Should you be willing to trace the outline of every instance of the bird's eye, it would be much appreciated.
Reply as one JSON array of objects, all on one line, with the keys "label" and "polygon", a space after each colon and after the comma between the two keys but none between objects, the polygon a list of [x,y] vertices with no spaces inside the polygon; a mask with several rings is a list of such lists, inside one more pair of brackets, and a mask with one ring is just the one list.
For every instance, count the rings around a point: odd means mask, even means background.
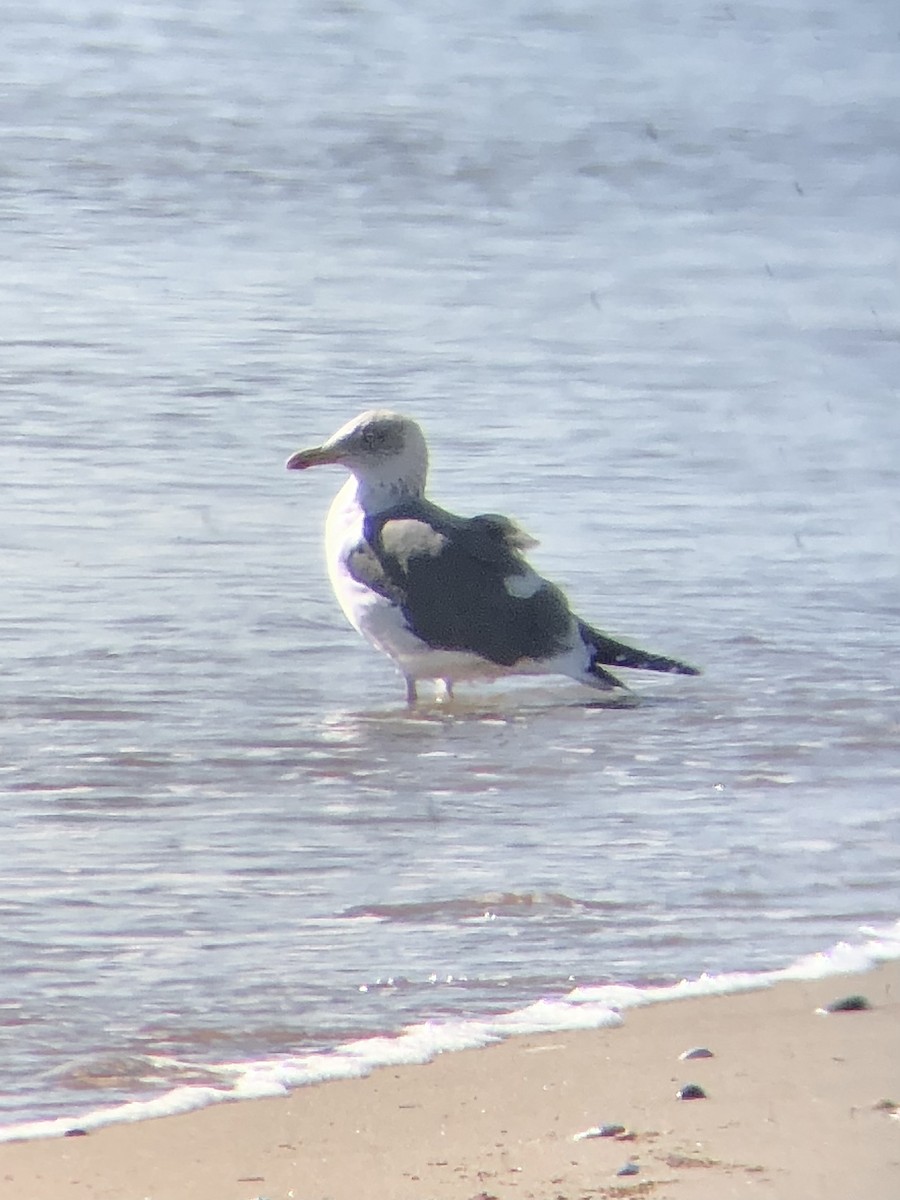
[{"label": "bird's eye", "polygon": [[368,449],[373,449],[379,444],[381,439],[377,430],[369,428],[362,431],[362,439],[364,446]]}]

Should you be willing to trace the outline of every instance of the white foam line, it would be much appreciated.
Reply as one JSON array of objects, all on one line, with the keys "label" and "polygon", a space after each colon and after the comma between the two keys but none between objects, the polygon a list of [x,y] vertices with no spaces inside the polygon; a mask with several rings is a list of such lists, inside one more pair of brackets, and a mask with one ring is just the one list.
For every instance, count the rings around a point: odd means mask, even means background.
[{"label": "white foam line", "polygon": [[867,940],[858,945],[842,942],[826,952],[805,956],[786,968],[765,972],[734,972],[682,981],[674,985],[641,988],[629,985],[580,986],[561,999],[540,1000],[524,1008],[486,1020],[427,1022],[406,1027],[395,1037],[380,1036],[344,1044],[335,1051],[265,1061],[221,1064],[203,1069],[230,1082],[224,1087],[183,1085],[150,1100],[136,1101],[75,1116],[0,1127],[0,1142],[58,1137],[73,1129],[91,1131],[110,1124],[131,1122],[184,1113],[227,1101],[287,1095],[294,1088],[331,1080],[365,1077],[379,1067],[426,1064],[442,1053],[481,1047],[518,1035],[618,1026],[623,1023],[622,1010],[685,998],[761,989],[786,981],[807,981],[870,970],[878,963],[900,958],[900,921],[885,929],[862,929]]}]

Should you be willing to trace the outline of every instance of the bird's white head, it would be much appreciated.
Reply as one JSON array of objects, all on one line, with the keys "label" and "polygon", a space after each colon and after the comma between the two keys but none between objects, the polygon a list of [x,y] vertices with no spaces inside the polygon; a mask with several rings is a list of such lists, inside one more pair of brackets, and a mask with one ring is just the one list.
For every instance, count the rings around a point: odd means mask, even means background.
[{"label": "bird's white head", "polygon": [[388,507],[405,498],[417,498],[423,495],[427,476],[428,456],[426,443],[420,427],[411,419],[389,410],[371,410],[363,413],[342,427],[321,445],[293,453],[286,463],[287,469],[306,469],[312,466],[334,464],[343,466],[355,476],[359,487],[359,499],[369,511]]}]

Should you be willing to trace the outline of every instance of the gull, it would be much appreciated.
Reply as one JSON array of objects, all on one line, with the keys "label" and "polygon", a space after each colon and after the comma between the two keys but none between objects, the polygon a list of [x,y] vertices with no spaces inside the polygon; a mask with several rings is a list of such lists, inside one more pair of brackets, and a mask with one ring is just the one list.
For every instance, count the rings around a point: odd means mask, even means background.
[{"label": "gull", "polygon": [[333,589],[347,619],[371,644],[394,660],[405,679],[409,706],[417,703],[419,682],[431,680],[449,697],[456,681],[492,680],[507,675],[566,675],[593,689],[629,691],[606,667],[632,668],[689,675],[700,674],[694,666],[621,643],[575,616],[562,590],[540,576],[528,563],[523,553],[538,543],[508,518],[494,513],[463,517],[444,510],[425,497],[429,452],[420,426],[409,417],[387,410],[369,410],[350,421],[320,445],[293,453],[285,463],[288,470],[302,470],[321,465],[340,465],[351,474],[330,506],[325,529],[326,560]]}]

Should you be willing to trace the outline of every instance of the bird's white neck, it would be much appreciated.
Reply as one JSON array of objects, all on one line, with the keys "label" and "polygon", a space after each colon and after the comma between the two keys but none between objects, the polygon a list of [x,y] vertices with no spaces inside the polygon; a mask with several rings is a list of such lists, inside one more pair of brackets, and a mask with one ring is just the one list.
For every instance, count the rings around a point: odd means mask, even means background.
[{"label": "bird's white neck", "polygon": [[375,514],[394,507],[404,501],[421,499],[424,495],[425,481],[425,472],[410,472],[398,477],[396,468],[392,471],[379,472],[370,470],[364,472],[354,472],[349,485],[355,485],[356,501],[366,513]]}]

